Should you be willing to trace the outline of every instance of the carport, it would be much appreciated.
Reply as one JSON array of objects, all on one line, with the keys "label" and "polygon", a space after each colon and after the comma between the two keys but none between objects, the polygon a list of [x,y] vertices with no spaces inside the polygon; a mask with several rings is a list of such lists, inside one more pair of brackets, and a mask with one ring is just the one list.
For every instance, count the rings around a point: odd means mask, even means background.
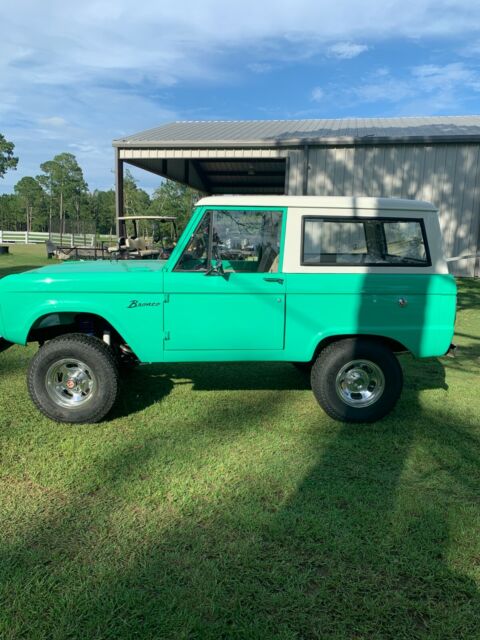
[{"label": "carport", "polygon": [[173,122],[114,141],[116,160],[116,201],[117,219],[124,215],[123,178],[126,163],[210,194],[360,195],[410,198],[430,201],[439,208],[447,256],[456,258],[451,267],[456,275],[480,275],[480,263],[477,258],[480,248],[480,116],[439,116],[423,117],[366,119]]},{"label": "carport", "polygon": [[123,182],[124,162],[160,176],[185,184],[209,194],[235,193],[240,194],[288,194],[287,177],[288,151],[268,130],[269,121],[261,122],[176,122],[152,129],[114,141],[116,157],[117,217],[123,215]]}]

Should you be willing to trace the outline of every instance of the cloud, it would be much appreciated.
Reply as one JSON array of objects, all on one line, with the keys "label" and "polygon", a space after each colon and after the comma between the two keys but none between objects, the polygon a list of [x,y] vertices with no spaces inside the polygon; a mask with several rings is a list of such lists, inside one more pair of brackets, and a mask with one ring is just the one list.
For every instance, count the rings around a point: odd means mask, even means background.
[{"label": "cloud", "polygon": [[[381,108],[387,105],[394,106],[396,115],[417,115],[422,114],[431,115],[448,111],[460,110],[466,97],[480,91],[480,70],[461,63],[450,63],[443,65],[417,65],[408,69],[406,73],[392,73],[387,67],[382,67],[361,77],[357,82],[345,87],[334,83],[329,85],[328,90],[321,90],[320,99],[325,102],[334,102],[340,107],[365,104],[374,104]],[[317,87],[311,92],[314,100]]]},{"label": "cloud", "polygon": [[273,68],[273,65],[266,63],[258,62],[260,63],[251,63],[247,65],[248,66],[246,67],[254,73],[258,74],[262,74],[270,72]]},{"label": "cloud", "polygon": [[358,44],[350,42],[339,42],[332,45],[328,49],[328,56],[340,59],[351,59],[356,57],[370,48],[366,45],[362,44]]},{"label": "cloud", "polygon": [[311,95],[311,99],[316,102],[322,102],[325,97],[325,94],[324,90],[320,87],[315,87],[312,91]]},{"label": "cloud", "polygon": [[358,101],[366,103],[383,102],[391,102],[395,103],[406,99],[415,94],[415,88],[411,81],[388,75],[381,78],[371,77],[367,77],[364,81],[357,84],[346,90],[347,93],[351,93]]},{"label": "cloud", "polygon": [[65,118],[57,116],[51,116],[49,117],[41,118],[39,119],[39,123],[43,125],[55,127],[62,127],[67,125],[67,122]]},{"label": "cloud", "polygon": [[459,62],[447,64],[442,66],[430,64],[417,66],[412,71],[412,75],[420,80],[427,91],[438,90],[436,89],[444,90],[459,85],[470,88],[476,91],[480,90],[480,77],[478,71]]},{"label": "cloud", "polygon": [[[296,0],[245,1],[227,4],[224,0],[184,0],[180,3],[151,0],[86,0],[73,4],[61,0],[19,0],[3,3],[0,30],[0,111],[2,132],[15,142],[20,158],[18,173],[7,175],[0,188],[9,187],[23,172],[38,173],[38,162],[66,149],[70,143],[76,145],[91,185],[111,184],[112,139],[174,119],[204,117],[228,103],[218,100],[218,87],[240,87],[248,72],[266,74],[271,70],[328,55],[346,60],[390,39],[462,38],[465,43],[478,41],[477,26],[480,22],[480,4],[466,0],[417,0],[406,8],[404,1],[352,0]],[[383,78],[370,76],[348,88],[342,85],[340,93],[344,102],[369,104],[378,100],[397,105],[419,94],[453,100],[453,88],[465,83],[475,92],[477,74],[466,66],[446,67],[418,69],[405,78],[386,73]],[[212,87],[211,107],[204,113],[193,99],[177,103],[175,91],[188,89],[194,97],[196,88]],[[322,78],[322,89],[312,93],[312,100],[325,104],[332,92]],[[448,92],[441,88],[442,73],[447,82]],[[100,150],[99,154],[85,151],[93,147]]]}]

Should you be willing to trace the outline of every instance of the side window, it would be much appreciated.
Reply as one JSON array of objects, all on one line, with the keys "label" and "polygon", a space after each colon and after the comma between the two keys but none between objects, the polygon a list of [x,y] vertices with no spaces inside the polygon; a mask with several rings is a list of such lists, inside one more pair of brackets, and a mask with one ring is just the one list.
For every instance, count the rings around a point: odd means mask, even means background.
[{"label": "side window", "polygon": [[210,215],[208,211],[204,215],[201,221],[183,252],[175,267],[174,271],[206,271],[208,267],[208,253],[209,241]]},{"label": "side window", "polygon": [[221,258],[225,271],[234,272],[278,272],[282,213],[278,211],[244,211],[224,210],[213,212],[213,257]]},{"label": "side window", "polygon": [[383,218],[371,218],[357,219],[310,217],[303,219],[302,256],[302,264],[306,266],[338,265],[399,266],[426,266],[430,264],[425,240],[423,224],[420,220]]},{"label": "side window", "polygon": [[213,210],[206,212],[175,267],[175,271],[207,271],[213,260],[221,260],[224,272],[277,272],[279,259],[282,212],[265,210]]},{"label": "side window", "polygon": [[421,226],[418,221],[406,222],[408,221],[393,221],[391,222],[384,222],[384,229],[387,248],[387,256],[393,260],[410,261],[414,263],[425,263],[427,260],[426,251]]},{"label": "side window", "polygon": [[363,262],[367,254],[367,246],[364,225],[356,222],[337,221],[318,218],[305,220],[304,227],[303,252],[303,263],[311,265],[344,263]]}]

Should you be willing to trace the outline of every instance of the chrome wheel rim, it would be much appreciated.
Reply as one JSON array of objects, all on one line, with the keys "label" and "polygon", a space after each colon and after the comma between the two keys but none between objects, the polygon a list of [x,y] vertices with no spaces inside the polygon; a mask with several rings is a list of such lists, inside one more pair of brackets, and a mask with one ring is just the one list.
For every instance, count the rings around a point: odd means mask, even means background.
[{"label": "chrome wheel rim", "polygon": [[90,401],[97,387],[97,382],[95,377],[89,366],[80,360],[72,358],[64,358],[51,365],[46,374],[46,388],[49,396],[56,404],[66,408],[72,408],[79,407]]},{"label": "chrome wheel rim", "polygon": [[385,388],[385,379],[382,370],[374,363],[368,360],[360,359],[348,362],[341,368],[336,377],[335,385],[337,394],[344,403],[352,407],[361,408],[367,407],[377,402],[383,393]]}]

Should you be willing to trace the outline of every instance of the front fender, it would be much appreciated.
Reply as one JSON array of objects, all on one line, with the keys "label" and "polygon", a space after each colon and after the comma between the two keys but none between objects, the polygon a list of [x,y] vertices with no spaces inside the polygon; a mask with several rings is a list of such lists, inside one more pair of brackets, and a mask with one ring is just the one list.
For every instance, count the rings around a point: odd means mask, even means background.
[{"label": "front fender", "polygon": [[30,331],[34,324],[46,315],[57,313],[88,313],[102,317],[122,336],[142,362],[163,361],[163,308],[164,296],[160,293],[145,293],[136,295],[121,293],[83,293],[72,295],[62,294],[60,299],[53,296],[46,299],[43,293],[35,294],[9,293],[8,304],[2,307],[4,339],[25,346]]}]

